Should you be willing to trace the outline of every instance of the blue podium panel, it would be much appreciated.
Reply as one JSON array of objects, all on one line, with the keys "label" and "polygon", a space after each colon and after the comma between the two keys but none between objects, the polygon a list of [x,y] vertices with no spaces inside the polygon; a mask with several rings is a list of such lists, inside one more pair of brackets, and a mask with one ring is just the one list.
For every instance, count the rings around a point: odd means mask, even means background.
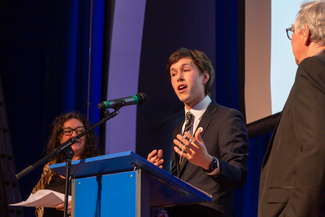
[{"label": "blue podium panel", "polygon": [[114,217],[119,217],[123,216],[134,217],[136,216],[137,200],[136,202],[137,182],[137,171],[128,171],[130,172],[125,172],[108,175],[98,176],[76,179],[75,186],[75,206],[74,210],[75,216],[80,217],[99,216],[103,217],[107,216]]},{"label": "blue podium panel", "polygon": [[[119,153],[72,161],[71,172],[71,177],[76,180],[76,189],[78,185],[78,180],[86,179],[86,177],[95,177],[92,179],[96,180],[96,176],[101,177],[106,177],[106,175],[116,175],[122,173],[133,172],[133,170],[138,171],[138,175],[137,183],[143,187],[138,188],[137,197],[138,205],[142,207],[137,209],[137,217],[143,217],[147,215],[141,211],[145,211],[149,210],[148,206],[155,207],[168,206],[205,202],[211,201],[211,196],[189,184],[183,181],[154,165],[142,157],[130,151]],[[59,174],[65,176],[66,169],[65,167],[65,163],[59,163],[61,164],[50,165],[50,169]],[[113,188],[120,189],[115,186],[119,184],[119,182],[112,182],[109,184],[115,184]],[[76,206],[78,206],[78,197],[76,194]],[[94,190],[98,192],[98,186]],[[113,207],[118,210],[119,210],[119,207]],[[101,204],[106,203],[104,200]],[[97,202],[99,198],[95,198]],[[92,190],[84,190],[87,191],[94,191]]]}]

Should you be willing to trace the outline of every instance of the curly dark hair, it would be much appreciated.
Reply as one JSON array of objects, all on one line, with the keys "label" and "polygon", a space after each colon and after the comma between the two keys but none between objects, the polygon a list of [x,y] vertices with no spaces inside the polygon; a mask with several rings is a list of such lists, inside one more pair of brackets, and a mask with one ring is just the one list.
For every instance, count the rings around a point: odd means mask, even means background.
[{"label": "curly dark hair", "polygon": [[169,79],[171,79],[170,71],[170,67],[175,63],[177,63],[180,59],[189,57],[190,58],[191,58],[198,68],[201,75],[207,70],[210,76],[209,80],[205,85],[205,95],[210,95],[210,89],[215,77],[215,73],[214,69],[210,60],[202,51],[196,50],[192,50],[185,48],[180,48],[171,55],[167,63],[166,70]]},{"label": "curly dark hair", "polygon": [[[63,134],[62,127],[63,127],[65,122],[70,119],[77,119],[82,122],[86,130],[90,128],[90,125],[87,119],[80,113],[76,111],[75,111],[64,114],[62,114],[56,118],[53,124],[53,128],[52,133],[49,139],[49,141],[46,147],[47,151],[47,155],[48,154],[52,153],[53,150],[61,145],[60,140]],[[84,149],[81,157],[82,159],[90,157],[92,157],[100,155],[99,142],[98,138],[93,130],[91,131],[84,136],[86,136],[86,140]],[[67,161],[66,160],[66,159],[63,152],[58,155],[56,155],[49,160],[52,162],[59,163]]]}]

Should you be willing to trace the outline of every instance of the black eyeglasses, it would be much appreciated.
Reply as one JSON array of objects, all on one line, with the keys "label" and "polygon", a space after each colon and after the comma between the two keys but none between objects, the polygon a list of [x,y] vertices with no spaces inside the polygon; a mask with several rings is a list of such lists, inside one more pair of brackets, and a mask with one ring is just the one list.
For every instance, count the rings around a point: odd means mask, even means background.
[{"label": "black eyeglasses", "polygon": [[62,131],[65,136],[70,136],[74,133],[72,132],[75,131],[77,135],[78,135],[84,132],[85,130],[86,129],[82,126],[76,128],[75,129],[69,128],[64,128]]},{"label": "black eyeglasses", "polygon": [[286,29],[287,37],[290,39],[288,40],[292,40],[292,36],[294,32],[294,28],[292,27]]}]

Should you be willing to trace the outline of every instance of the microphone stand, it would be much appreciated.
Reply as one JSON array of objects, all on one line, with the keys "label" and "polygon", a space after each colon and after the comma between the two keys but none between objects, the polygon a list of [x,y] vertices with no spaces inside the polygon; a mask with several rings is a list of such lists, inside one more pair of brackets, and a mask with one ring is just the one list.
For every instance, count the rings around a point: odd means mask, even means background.
[{"label": "microphone stand", "polygon": [[67,217],[68,213],[68,200],[70,184],[70,174],[71,162],[74,155],[74,152],[71,146],[68,146],[64,151],[64,153],[66,157],[66,177],[65,192],[64,209],[64,217]]},{"label": "microphone stand", "polygon": [[92,126],[88,129],[76,136],[68,140],[55,149],[49,154],[44,157],[32,165],[29,166],[17,174],[15,176],[18,180],[32,171],[37,167],[55,155],[64,152],[66,159],[66,181],[65,192],[64,217],[67,217],[68,202],[69,188],[70,174],[71,162],[74,155],[73,149],[71,147],[73,144],[77,142],[77,140],[92,130],[101,125],[118,114],[119,114],[119,109],[121,108],[115,108],[115,109],[111,114],[107,109],[105,112],[105,117],[100,121]]}]

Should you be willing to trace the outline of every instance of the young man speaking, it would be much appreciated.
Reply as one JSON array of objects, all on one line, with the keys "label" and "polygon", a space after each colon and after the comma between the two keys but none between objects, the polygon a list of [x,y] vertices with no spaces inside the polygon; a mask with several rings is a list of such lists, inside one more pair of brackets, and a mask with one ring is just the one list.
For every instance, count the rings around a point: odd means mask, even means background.
[{"label": "young man speaking", "polygon": [[[214,71],[211,62],[205,54],[200,51],[181,48],[172,54],[169,59],[167,65],[167,73],[169,77],[173,88],[180,101],[184,103],[184,112],[185,120],[175,129],[173,134],[174,142],[174,150],[172,158],[172,174],[196,187],[205,191],[212,195],[212,201],[209,203],[204,203],[196,205],[180,206],[169,208],[168,213],[170,217],[175,216],[200,216],[229,217],[234,216],[233,207],[233,197],[234,189],[242,187],[246,181],[248,152],[249,146],[245,122],[241,113],[234,109],[227,108],[219,105],[209,97],[210,89],[212,83],[214,79]],[[148,156],[147,160],[162,168],[163,158],[162,150],[154,150]]]}]

